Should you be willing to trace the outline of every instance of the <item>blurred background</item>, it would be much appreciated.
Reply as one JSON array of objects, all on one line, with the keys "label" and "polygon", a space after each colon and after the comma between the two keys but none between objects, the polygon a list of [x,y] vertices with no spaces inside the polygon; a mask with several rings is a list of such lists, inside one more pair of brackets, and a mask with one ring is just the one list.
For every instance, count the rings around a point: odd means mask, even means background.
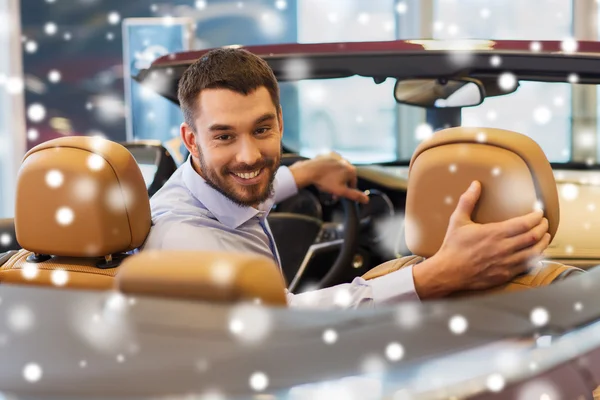
[{"label": "blurred background", "polygon": [[[0,213],[0,217],[12,217],[15,175],[25,151],[44,141],[66,135],[99,135],[118,142],[152,139],[167,143],[178,137],[182,116],[177,106],[149,91],[143,89],[130,78],[159,56],[174,52],[236,44],[242,45],[366,41],[426,38],[445,39],[598,40],[597,5],[595,0],[539,0],[535,2],[518,0],[176,0],[168,1],[128,0],[0,0]],[[424,110],[396,104],[392,95],[393,81],[374,86],[370,80],[357,77],[349,80],[309,81],[281,84],[285,124],[285,143],[309,157],[325,149],[339,151],[355,162],[367,163],[408,159],[424,125]],[[463,111],[463,124],[513,128],[537,137],[553,162],[568,160],[573,117],[578,111],[572,104],[570,84],[552,85],[552,93],[531,83],[518,94],[521,105],[515,103],[515,97],[490,99],[483,106]],[[554,99],[552,124],[540,124],[533,119],[523,119],[516,128],[513,117],[540,98]]]}]

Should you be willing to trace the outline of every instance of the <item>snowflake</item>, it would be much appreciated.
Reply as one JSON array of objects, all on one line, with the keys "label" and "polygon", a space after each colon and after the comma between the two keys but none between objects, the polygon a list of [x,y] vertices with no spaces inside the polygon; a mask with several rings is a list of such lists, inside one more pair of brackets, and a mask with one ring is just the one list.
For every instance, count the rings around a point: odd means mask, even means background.
[{"label": "snowflake", "polygon": [[307,60],[299,59],[294,59],[287,61],[284,65],[284,70],[285,78],[289,80],[297,80],[302,79],[308,76],[310,72],[310,65]]},{"label": "snowflake", "polygon": [[408,8],[407,4],[403,1],[400,1],[396,6],[396,12],[399,14],[404,14],[407,12]]},{"label": "snowflake", "polygon": [[352,298],[350,292],[345,288],[341,288],[336,291],[334,298],[334,304],[340,307],[344,308],[349,306],[352,300]]},{"label": "snowflake", "polygon": [[33,263],[27,263],[22,267],[21,272],[22,276],[27,280],[31,280],[36,278],[39,272],[39,269],[37,265]]},{"label": "snowflake", "polygon": [[328,344],[332,344],[336,342],[338,338],[338,335],[336,331],[332,329],[328,329],[323,332],[323,341]]},{"label": "snowflake", "polygon": [[62,207],[57,210],[57,211],[55,216],[56,220],[59,224],[64,226],[69,225],[73,222],[74,218],[74,213],[71,208],[67,207]]},{"label": "snowflake", "polygon": [[543,308],[540,307],[533,309],[530,315],[530,319],[532,323],[536,326],[543,326],[547,324],[549,320],[549,314],[547,310]]},{"label": "snowflake", "polygon": [[280,10],[284,10],[287,8],[287,4],[286,0],[276,0],[275,3],[275,7]]},{"label": "snowflake", "polygon": [[83,202],[88,202],[93,200],[97,196],[98,192],[98,183],[94,179],[87,177],[82,177],[76,180],[72,188],[74,198],[78,201]]},{"label": "snowflake", "polygon": [[250,376],[249,383],[251,388],[255,391],[260,392],[265,390],[268,386],[269,381],[267,375],[264,373],[259,371],[254,373]]},{"label": "snowflake", "polygon": [[38,130],[34,128],[30,128],[27,132],[27,136],[28,140],[33,141],[34,141],[38,140],[39,136],[39,132]]},{"label": "snowflake", "polygon": [[597,206],[593,203],[589,203],[591,204],[588,204],[587,209],[591,212],[595,211],[596,207]]},{"label": "snowflake", "polygon": [[453,198],[450,196],[446,196],[444,199],[444,203],[447,205],[451,205],[453,202]]},{"label": "snowflake", "polygon": [[548,123],[551,119],[552,117],[552,113],[547,107],[541,106],[537,107],[534,111],[533,116],[535,122],[540,125],[544,125]]},{"label": "snowflake", "polygon": [[61,186],[63,184],[64,180],[64,175],[60,171],[55,169],[51,169],[46,173],[45,177],[45,181],[48,186],[52,188],[57,188]]},{"label": "snowflake", "polygon": [[450,319],[449,324],[449,328],[451,332],[457,335],[463,334],[467,330],[468,326],[468,322],[465,317],[464,317],[460,315],[455,315]]},{"label": "snowflake", "polygon": [[369,23],[370,19],[370,15],[367,13],[363,13],[365,12],[358,14],[357,20],[360,24],[365,25]]},{"label": "snowflake", "polygon": [[579,78],[578,74],[574,73],[572,73],[568,75],[567,79],[569,83],[574,84],[578,83],[579,82]]},{"label": "snowflake", "polygon": [[574,305],[574,310],[579,312],[583,310],[583,304],[580,302],[576,302]]},{"label": "snowflake", "polygon": [[116,358],[117,362],[122,363],[125,361],[125,356],[122,354],[118,354]]},{"label": "snowflake", "polygon": [[566,53],[572,53],[577,51],[578,47],[578,42],[573,38],[566,38],[568,39],[564,39],[561,43],[561,49]]},{"label": "snowflake", "polygon": [[106,162],[105,162],[104,158],[97,154],[92,154],[87,158],[87,162],[88,168],[93,171],[97,171],[101,169],[105,166]]},{"label": "snowflake", "polygon": [[242,304],[232,309],[229,318],[229,328],[231,333],[241,342],[247,344],[254,344],[265,340],[271,332],[273,327],[272,317],[269,311],[264,307],[251,304]]},{"label": "snowflake", "polygon": [[572,183],[568,183],[561,186],[561,194],[562,198],[568,201],[570,201],[574,200],[578,197],[579,193],[579,189],[578,186]]},{"label": "snowflake", "polygon": [[404,349],[402,345],[398,343],[394,342],[387,345],[386,350],[386,354],[387,358],[391,361],[398,361],[403,358],[404,354]]},{"label": "snowflake", "polygon": [[195,7],[200,10],[204,9],[206,8],[207,4],[206,0],[197,0],[195,3]]},{"label": "snowflake", "polygon": [[25,43],[25,50],[29,53],[34,53],[37,51],[38,47],[37,43],[34,41],[30,40]]},{"label": "snowflake", "polygon": [[490,391],[495,392],[499,392],[503,389],[505,385],[505,381],[503,376],[500,374],[496,373],[489,376],[488,377],[486,381],[486,385]]},{"label": "snowflake", "polygon": [[34,103],[29,106],[27,112],[28,118],[33,122],[40,122],[45,118],[46,114],[46,110],[44,106],[38,103]]},{"label": "snowflake", "polygon": [[108,22],[112,25],[115,25],[119,23],[121,19],[120,14],[117,12],[113,11],[109,13],[107,17]]},{"label": "snowflake", "polygon": [[110,41],[112,41],[114,38],[114,34],[112,32],[108,32],[106,35],[106,39]]},{"label": "snowflake", "polygon": [[493,110],[490,110],[486,115],[486,116],[489,120],[493,121],[497,119],[497,112]]},{"label": "snowflake", "polygon": [[23,371],[23,375],[25,379],[29,382],[36,382],[40,380],[43,374],[42,368],[37,364],[35,363],[29,363],[24,367]]},{"label": "snowflake", "polygon": [[485,143],[487,141],[487,137],[486,133],[482,132],[479,132],[476,136],[476,141],[480,143]]},{"label": "snowflake", "polygon": [[373,354],[365,357],[361,364],[361,369],[362,373],[368,375],[385,373],[386,367],[385,361],[378,355]]},{"label": "snowflake", "polygon": [[7,317],[7,322],[9,327],[15,332],[20,333],[25,332],[31,329],[35,322],[35,317],[32,310],[27,306],[23,305],[15,306],[8,310]]},{"label": "snowflake", "polygon": [[494,167],[492,170],[492,175],[495,176],[499,176],[501,173],[501,168],[499,167]]},{"label": "snowflake", "polygon": [[515,75],[511,73],[507,72],[502,74],[501,74],[498,79],[498,83],[501,89],[505,91],[511,91],[515,88],[517,84],[517,80]]},{"label": "snowflake", "polygon": [[57,70],[51,70],[48,74],[48,80],[53,83],[58,83],[61,79],[61,73]]},{"label": "snowflake", "polygon": [[63,36],[64,40],[69,41],[71,40],[72,36],[73,35],[69,32],[65,32]]},{"label": "snowflake", "polygon": [[429,139],[433,136],[433,130],[432,126],[426,123],[421,123],[416,127],[415,132],[415,138],[420,141],[423,141]]},{"label": "snowflake", "polygon": [[68,282],[69,276],[67,271],[65,270],[57,269],[52,271],[51,275],[51,279],[52,283],[56,286],[63,286]]},{"label": "snowflake", "polygon": [[47,35],[52,36],[56,33],[58,29],[56,24],[52,22],[48,22],[44,27],[44,30]]},{"label": "snowflake", "polygon": [[211,269],[211,281],[219,286],[228,286],[232,284],[235,276],[235,270],[232,265],[225,261],[221,261]]},{"label": "snowflake", "polygon": [[556,107],[560,107],[564,105],[564,99],[560,96],[558,96],[554,98],[553,103]]},{"label": "snowflake", "polygon": [[7,233],[2,233],[4,234],[0,235],[0,245],[4,246],[8,246],[10,245],[12,241],[12,236]]},{"label": "snowflake", "polygon": [[490,17],[491,13],[491,11],[487,8],[482,8],[480,12],[480,16],[484,19],[486,19]]},{"label": "snowflake", "polygon": [[454,164],[450,164],[449,169],[450,172],[452,173],[456,173],[457,169],[457,168],[456,164],[452,163]]}]

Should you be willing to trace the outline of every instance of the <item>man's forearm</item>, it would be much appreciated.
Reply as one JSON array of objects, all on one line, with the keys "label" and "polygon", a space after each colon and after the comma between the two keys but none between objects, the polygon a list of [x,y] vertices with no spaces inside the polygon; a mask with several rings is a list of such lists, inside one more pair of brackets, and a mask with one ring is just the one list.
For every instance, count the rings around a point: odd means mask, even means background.
[{"label": "man's forearm", "polygon": [[304,188],[308,186],[313,183],[315,176],[315,169],[312,160],[306,160],[304,161],[299,161],[290,166],[289,168],[294,178],[296,185],[299,190]]},{"label": "man's forearm", "polygon": [[413,276],[415,289],[420,299],[427,299],[444,297],[455,291],[452,277],[444,276],[443,271],[447,270],[439,264],[445,262],[434,257],[425,260],[413,267]]}]

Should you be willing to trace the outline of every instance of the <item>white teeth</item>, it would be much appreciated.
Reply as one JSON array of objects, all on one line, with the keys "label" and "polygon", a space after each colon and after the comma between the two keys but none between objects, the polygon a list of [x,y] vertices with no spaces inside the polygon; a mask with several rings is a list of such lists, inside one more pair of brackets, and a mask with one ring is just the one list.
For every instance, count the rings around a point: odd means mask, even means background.
[{"label": "white teeth", "polygon": [[241,178],[246,179],[250,179],[256,177],[260,172],[260,170],[255,171],[250,173],[235,173],[235,175]]}]

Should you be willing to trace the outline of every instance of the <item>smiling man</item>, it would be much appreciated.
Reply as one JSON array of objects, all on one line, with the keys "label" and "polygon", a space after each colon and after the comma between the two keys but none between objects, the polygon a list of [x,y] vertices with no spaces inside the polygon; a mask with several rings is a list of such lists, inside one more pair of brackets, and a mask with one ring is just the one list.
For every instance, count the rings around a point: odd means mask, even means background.
[{"label": "smiling man", "polygon": [[[356,189],[356,169],[340,156],[332,154],[296,163],[289,168],[280,166],[283,122],[278,85],[272,71],[264,60],[242,49],[218,49],[207,53],[187,69],[180,80],[178,96],[185,120],[181,127],[181,137],[191,156],[151,199],[153,226],[143,249],[197,250],[244,252],[266,255],[280,265],[280,260],[266,217],[274,204],[296,194],[300,188],[314,184],[319,190],[361,202],[368,202],[368,196]],[[538,258],[549,243],[548,224],[540,211],[499,223],[481,225],[472,222],[470,216],[480,195],[480,186],[475,182],[462,196],[453,215],[442,247],[436,255],[415,266],[403,269],[369,281],[358,278],[349,283],[299,295],[287,294],[290,306],[336,307],[336,294],[341,287],[350,293],[350,306],[388,304],[403,300],[443,296],[459,290],[483,289],[504,283],[527,269]]]}]

